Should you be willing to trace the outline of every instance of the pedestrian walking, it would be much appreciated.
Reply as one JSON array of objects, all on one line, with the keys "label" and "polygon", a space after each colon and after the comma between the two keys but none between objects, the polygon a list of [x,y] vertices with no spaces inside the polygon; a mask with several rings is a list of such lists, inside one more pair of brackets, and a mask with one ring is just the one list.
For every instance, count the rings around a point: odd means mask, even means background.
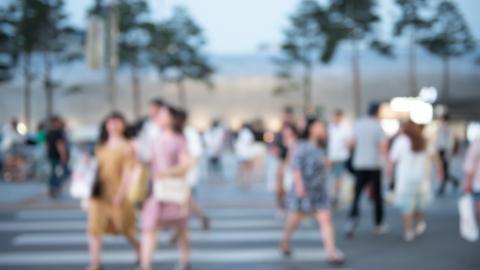
[{"label": "pedestrian walking", "polygon": [[[174,183],[174,190],[173,194],[180,194],[183,198],[183,183],[186,187],[185,175],[190,171],[192,164],[192,160],[189,154],[186,140],[183,134],[183,127],[176,116],[176,110],[170,106],[164,106],[155,117],[155,121],[161,131],[150,147],[151,151],[150,160],[153,185],[153,192],[146,201],[142,211],[142,257],[141,264],[143,270],[147,270],[152,269],[152,261],[157,241],[156,234],[160,230],[172,229],[179,236],[177,241],[180,254],[180,261],[176,268],[180,270],[191,269],[190,262],[190,243],[187,222],[189,215],[189,194],[186,201],[176,202],[163,200],[157,192],[157,186],[159,182],[164,182],[179,181]],[[162,193],[162,195],[170,195],[168,194]]]},{"label": "pedestrian walking", "polygon": [[136,224],[135,211],[133,205],[128,202],[126,194],[128,189],[129,178],[128,180],[129,171],[134,162],[133,156],[133,149],[126,137],[126,128],[127,124],[124,117],[119,113],[112,113],[106,118],[102,124],[99,140],[95,150],[95,154],[98,165],[97,179],[95,184],[94,193],[89,203],[88,210],[88,233],[90,257],[90,265],[88,270],[97,270],[102,269],[100,259],[102,248],[102,237],[105,235],[122,235],[127,239],[139,258],[140,247],[136,237]]},{"label": "pedestrian walking", "polygon": [[223,178],[223,167],[222,158],[225,146],[226,136],[226,132],[224,128],[221,124],[220,120],[213,120],[211,127],[207,129],[203,135],[203,138],[205,146],[205,150],[208,160],[207,159],[208,165],[207,171],[208,173],[208,177],[210,180]]},{"label": "pedestrian walking", "polygon": [[314,215],[321,229],[321,234],[326,252],[328,262],[335,265],[342,264],[345,259],[337,252],[335,240],[335,234],[330,207],[331,203],[328,193],[327,181],[328,175],[326,154],[322,146],[326,143],[326,129],[323,123],[316,119],[311,119],[308,123],[305,130],[305,134],[302,134],[302,141],[298,143],[294,151],[291,164],[293,172],[294,184],[288,196],[287,203],[288,214],[282,242],[280,247],[283,254],[287,256],[291,255],[290,240],[294,232],[306,215],[310,214]]},{"label": "pedestrian walking", "polygon": [[70,156],[69,145],[66,134],[64,121],[59,116],[55,116],[50,119],[49,130],[48,130],[46,143],[47,149],[47,154],[50,165],[50,175],[48,184],[49,186],[49,196],[52,198],[56,198],[60,195],[62,186],[69,175],[69,169],[68,165]]},{"label": "pedestrian walking", "polygon": [[344,174],[345,174],[346,170],[347,161],[350,155],[350,151],[348,147],[349,141],[351,137],[351,130],[344,121],[343,117],[343,111],[337,109],[334,113],[333,119],[331,123],[328,128],[328,142],[327,146],[328,152],[328,157],[330,164],[331,174],[334,181],[334,190],[333,203],[335,207],[338,203],[341,190],[341,186]]},{"label": "pedestrian walking", "polygon": [[[395,180],[396,182],[394,192],[395,204],[401,211],[404,224],[404,239],[408,242],[413,241],[415,237],[422,235],[426,231],[427,225],[424,216],[424,211],[432,199],[432,189],[431,164],[436,161],[440,165],[439,161],[436,157],[436,153],[430,153],[427,149],[427,144],[422,132],[422,127],[412,122],[409,122],[403,125],[402,133],[394,140],[389,157],[390,157],[387,170],[387,176],[391,177],[395,173]],[[438,170],[438,174],[441,175],[441,166],[436,166]],[[395,163],[395,171],[394,173],[393,169]]]},{"label": "pedestrian walking", "polygon": [[281,154],[279,158],[279,162],[277,170],[276,180],[276,194],[277,204],[280,209],[285,209],[286,197],[287,192],[291,190],[293,183],[293,172],[291,166],[292,154],[295,149],[298,137],[298,130],[294,125],[285,123],[278,135],[282,140],[281,144],[282,148]]},{"label": "pedestrian walking", "polygon": [[450,168],[449,163],[451,155],[452,155],[455,138],[453,133],[449,125],[449,115],[445,113],[440,117],[435,139],[435,144],[436,150],[440,158],[443,167],[444,175],[440,185],[437,192],[437,196],[442,197],[445,193],[447,184],[451,183],[455,188],[458,188],[459,184],[458,180],[453,177],[450,173]]},{"label": "pedestrian walking", "polygon": [[386,147],[386,139],[378,118],[379,108],[379,104],[373,104],[369,107],[368,116],[358,120],[355,124],[351,143],[351,147],[354,147],[353,164],[356,179],[354,197],[349,216],[349,220],[346,226],[346,234],[349,238],[353,237],[358,223],[358,219],[360,212],[360,200],[364,189],[368,187],[372,188],[373,201],[375,206],[374,214],[375,234],[382,234],[386,233],[387,229],[384,223],[384,203],[382,189],[382,166],[387,154]]},{"label": "pedestrian walking", "polygon": [[476,205],[477,217],[480,217],[480,138],[477,138],[472,142],[467,151],[464,162],[464,173],[465,177],[464,184],[464,193],[468,194],[472,194]]}]

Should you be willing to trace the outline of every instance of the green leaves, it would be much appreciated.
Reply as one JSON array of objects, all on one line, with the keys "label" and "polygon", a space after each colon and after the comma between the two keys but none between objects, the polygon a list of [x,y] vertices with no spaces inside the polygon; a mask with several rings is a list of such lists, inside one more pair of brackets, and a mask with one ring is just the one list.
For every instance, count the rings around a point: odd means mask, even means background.
[{"label": "green leaves", "polygon": [[206,41],[202,30],[190,16],[185,8],[177,7],[174,11],[172,17],[160,23],[155,27],[150,45],[150,60],[157,68],[161,76],[169,81],[182,82],[187,79],[191,79],[201,81],[211,86],[211,76],[214,71],[213,66],[209,63],[208,58],[202,51]]},{"label": "green leaves", "polygon": [[476,44],[468,26],[456,5],[449,1],[442,1],[437,7],[436,12],[431,22],[431,26],[430,31],[421,38],[419,42],[421,45],[431,53],[440,57],[454,57],[463,55],[473,50]]}]

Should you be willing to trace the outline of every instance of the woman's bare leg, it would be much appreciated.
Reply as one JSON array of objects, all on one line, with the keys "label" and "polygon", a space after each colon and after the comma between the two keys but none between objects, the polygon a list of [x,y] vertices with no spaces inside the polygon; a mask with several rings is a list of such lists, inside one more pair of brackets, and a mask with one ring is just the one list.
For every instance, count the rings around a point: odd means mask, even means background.
[{"label": "woman's bare leg", "polygon": [[136,238],[135,234],[127,234],[126,237],[131,246],[134,248],[137,257],[137,261],[139,262],[141,261],[141,257],[140,244]]},{"label": "woman's bare leg", "polygon": [[285,251],[289,251],[290,247],[290,241],[295,231],[298,227],[303,219],[304,215],[302,213],[296,212],[291,212],[289,213],[288,213],[284,230],[284,234],[283,239],[281,245],[282,250]]},{"label": "woman's bare leg", "polygon": [[183,228],[178,231],[178,246],[180,253],[180,264],[184,266],[189,264],[190,260],[190,242],[188,228]]},{"label": "woman's bare leg", "polygon": [[100,269],[100,260],[102,248],[102,240],[100,236],[89,235],[88,237],[89,243],[90,263],[89,269]]},{"label": "woman's bare leg", "polygon": [[332,259],[339,258],[336,251],[335,234],[335,230],[333,224],[330,210],[324,209],[326,210],[318,210],[316,216],[317,221],[320,227],[324,246],[328,257]]},{"label": "woman's bare leg", "polygon": [[154,230],[152,231],[145,231],[142,233],[141,250],[141,265],[143,270],[148,270],[152,269],[152,264],[153,256],[156,246],[156,231]]}]

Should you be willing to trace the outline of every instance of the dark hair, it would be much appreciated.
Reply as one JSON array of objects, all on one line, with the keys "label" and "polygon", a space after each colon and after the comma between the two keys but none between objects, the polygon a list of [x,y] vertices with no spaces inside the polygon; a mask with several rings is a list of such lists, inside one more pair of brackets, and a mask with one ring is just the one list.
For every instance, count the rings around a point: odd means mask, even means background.
[{"label": "dark hair", "polygon": [[156,98],[151,100],[150,105],[156,106],[158,107],[162,107],[166,105],[166,104],[163,100],[159,98]]},{"label": "dark hair", "polygon": [[[311,131],[312,126],[316,123],[319,122],[323,124],[323,122],[322,120],[315,117],[309,117],[307,120],[306,126],[301,135],[301,139],[305,140],[309,140],[310,139]],[[319,140],[318,145],[323,147],[326,146],[327,139],[325,138],[321,138],[323,139]]]},{"label": "dark hair", "polygon": [[344,113],[343,112],[341,109],[335,109],[334,111],[334,115],[337,116],[343,116]]},{"label": "dark hair", "polygon": [[99,138],[98,140],[98,144],[101,145],[105,144],[109,138],[109,135],[107,129],[107,122],[112,119],[116,119],[121,121],[124,125],[125,129],[123,134],[121,135],[126,138],[127,138],[127,127],[128,125],[126,120],[124,116],[119,112],[112,112],[103,120],[101,125]]},{"label": "dark hair", "polygon": [[298,137],[299,133],[298,128],[293,124],[289,123],[285,123],[282,127],[282,131],[286,129],[287,129],[291,130],[296,137]]},{"label": "dark hair", "polygon": [[188,118],[188,114],[185,110],[179,109],[178,109],[175,117],[177,118],[178,123],[182,128],[183,129],[186,125]]},{"label": "dark hair", "polygon": [[414,152],[420,152],[426,149],[426,141],[422,133],[422,127],[410,121],[405,124],[403,128],[404,130],[404,134],[410,139],[411,143],[411,150]]},{"label": "dark hair", "polygon": [[294,113],[294,109],[290,106],[286,106],[283,111],[284,113],[292,115]]},{"label": "dark hair", "polygon": [[170,115],[172,119],[172,129],[175,133],[179,134],[183,134],[183,131],[186,120],[186,113],[182,115],[182,111],[178,109],[173,106],[169,105],[165,105],[165,109],[167,110]]},{"label": "dark hair", "polygon": [[368,116],[372,116],[373,117],[378,116],[380,109],[380,103],[376,102],[372,102],[369,106],[368,111]]},{"label": "dark hair", "polygon": [[440,119],[445,122],[448,122],[450,119],[450,115],[447,113],[445,113],[441,115]]}]

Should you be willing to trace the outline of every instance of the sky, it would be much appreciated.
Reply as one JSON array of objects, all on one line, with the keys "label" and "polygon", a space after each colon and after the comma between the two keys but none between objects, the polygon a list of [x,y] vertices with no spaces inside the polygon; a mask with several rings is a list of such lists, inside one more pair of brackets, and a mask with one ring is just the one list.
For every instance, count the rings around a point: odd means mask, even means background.
[{"label": "sky", "polygon": [[[285,28],[288,22],[288,16],[293,11],[300,0],[148,0],[152,11],[152,18],[156,20],[168,17],[173,7],[179,5],[185,6],[196,20],[203,28],[208,41],[207,51],[214,54],[235,55],[256,53],[261,45],[267,45],[272,48],[281,41],[282,35],[281,30]],[[480,4],[480,0],[453,0],[459,7],[470,26],[475,37],[480,40]],[[86,8],[92,4],[93,0],[66,0],[67,8],[75,25],[83,26],[87,23],[85,14]],[[394,0],[379,0],[380,6],[379,12],[385,20],[383,24],[378,27],[378,31],[386,35],[393,20],[398,13],[393,4]]]}]

